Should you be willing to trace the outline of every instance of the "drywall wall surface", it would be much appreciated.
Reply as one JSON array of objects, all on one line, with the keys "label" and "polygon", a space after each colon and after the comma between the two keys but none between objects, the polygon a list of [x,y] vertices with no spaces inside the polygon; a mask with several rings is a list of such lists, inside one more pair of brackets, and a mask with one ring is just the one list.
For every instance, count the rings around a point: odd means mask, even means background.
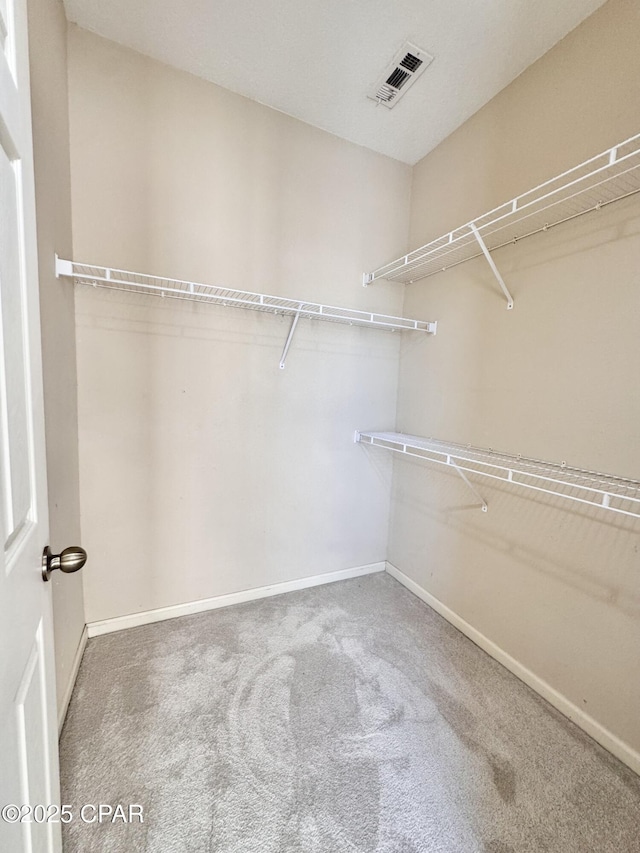
[{"label": "drywall wall surface", "polygon": [[[408,344],[402,348],[397,425],[398,430],[640,479],[640,386],[636,378],[640,358],[639,319],[640,200],[639,196],[495,252],[495,260],[513,294],[516,306],[510,311],[483,257],[407,287],[404,311],[435,316],[440,324],[432,347],[419,351]],[[633,749],[640,750],[640,522],[530,491],[475,480],[490,506],[486,515],[459,478],[420,461],[395,461],[389,559],[409,577]],[[412,247],[426,242],[640,131],[640,5],[628,0],[611,0],[513,83],[414,168],[411,227]]]},{"label": "drywall wall surface", "polygon": [[[300,320],[284,371],[277,368],[291,321],[285,317],[83,288],[76,292],[78,348],[82,535],[94,559],[85,576],[86,619],[93,621],[368,564],[386,559],[391,461],[372,466],[352,441],[356,428],[394,421],[400,334]],[[74,27],[69,34],[73,219],[75,260],[333,304],[398,313],[403,295],[391,286],[369,291],[362,287],[362,273],[407,242],[411,169]]]},{"label": "drywall wall surface", "polygon": [[[55,553],[71,544],[81,544],[80,525],[74,298],[72,286],[55,278],[54,255],[71,256],[72,248],[68,114],[66,20],[62,3],[57,0],[28,0],[36,203],[38,240],[43,369],[50,531],[50,543]],[[82,572],[62,577],[58,571],[52,578],[57,693],[60,714],[73,672],[73,665],[84,627]]]}]

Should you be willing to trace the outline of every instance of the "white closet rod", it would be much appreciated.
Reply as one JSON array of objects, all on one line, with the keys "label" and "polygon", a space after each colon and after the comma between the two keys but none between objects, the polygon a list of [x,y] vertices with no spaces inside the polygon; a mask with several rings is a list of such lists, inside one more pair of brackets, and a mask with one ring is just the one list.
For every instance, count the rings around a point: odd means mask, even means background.
[{"label": "white closet rod", "polygon": [[415,331],[435,335],[437,328],[437,322],[405,318],[348,308],[344,308],[298,300],[161,277],[95,265],[89,265],[61,259],[56,256],[55,261],[56,275],[72,278],[77,284],[145,294],[166,298],[208,303],[291,316],[292,324],[280,362],[280,367],[284,368],[287,354],[299,317],[315,319],[342,324],[395,331]]},{"label": "white closet rod", "polygon": [[510,484],[530,489],[628,516],[640,518],[640,481],[570,467],[565,464],[551,463],[433,439],[393,432],[370,432],[360,431],[355,433],[355,441],[383,448],[428,461],[449,466],[458,472],[480,500],[484,511],[488,508],[486,502],[462,472],[466,472]]}]

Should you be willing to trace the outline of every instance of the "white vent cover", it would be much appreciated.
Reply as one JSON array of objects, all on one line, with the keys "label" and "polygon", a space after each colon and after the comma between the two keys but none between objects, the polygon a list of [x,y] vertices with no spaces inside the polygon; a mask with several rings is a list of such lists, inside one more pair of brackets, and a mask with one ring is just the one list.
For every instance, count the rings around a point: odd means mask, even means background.
[{"label": "white vent cover", "polygon": [[391,109],[416,81],[433,60],[434,57],[424,50],[409,42],[408,41],[396,55],[376,84],[368,93],[369,98]]}]

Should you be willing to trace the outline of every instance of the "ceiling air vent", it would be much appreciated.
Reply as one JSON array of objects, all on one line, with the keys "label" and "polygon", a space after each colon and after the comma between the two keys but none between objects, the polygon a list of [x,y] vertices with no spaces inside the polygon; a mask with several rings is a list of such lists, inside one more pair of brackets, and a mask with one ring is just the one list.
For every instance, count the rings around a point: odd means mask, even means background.
[{"label": "ceiling air vent", "polygon": [[369,98],[390,109],[395,105],[433,60],[433,56],[412,44],[407,42],[394,58],[376,84],[368,93]]}]

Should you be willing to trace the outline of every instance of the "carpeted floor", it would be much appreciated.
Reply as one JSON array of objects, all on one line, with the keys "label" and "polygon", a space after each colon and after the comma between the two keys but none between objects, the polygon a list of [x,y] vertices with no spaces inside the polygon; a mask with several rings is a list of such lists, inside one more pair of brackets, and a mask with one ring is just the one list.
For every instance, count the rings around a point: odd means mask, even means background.
[{"label": "carpeted floor", "polygon": [[[71,804],[76,818],[64,828],[65,853],[351,853],[543,853],[629,853],[640,850],[640,780],[388,575],[380,574],[124,631],[89,641],[61,740],[63,803]],[[143,804],[144,824],[83,823],[76,816],[82,804]]]}]

